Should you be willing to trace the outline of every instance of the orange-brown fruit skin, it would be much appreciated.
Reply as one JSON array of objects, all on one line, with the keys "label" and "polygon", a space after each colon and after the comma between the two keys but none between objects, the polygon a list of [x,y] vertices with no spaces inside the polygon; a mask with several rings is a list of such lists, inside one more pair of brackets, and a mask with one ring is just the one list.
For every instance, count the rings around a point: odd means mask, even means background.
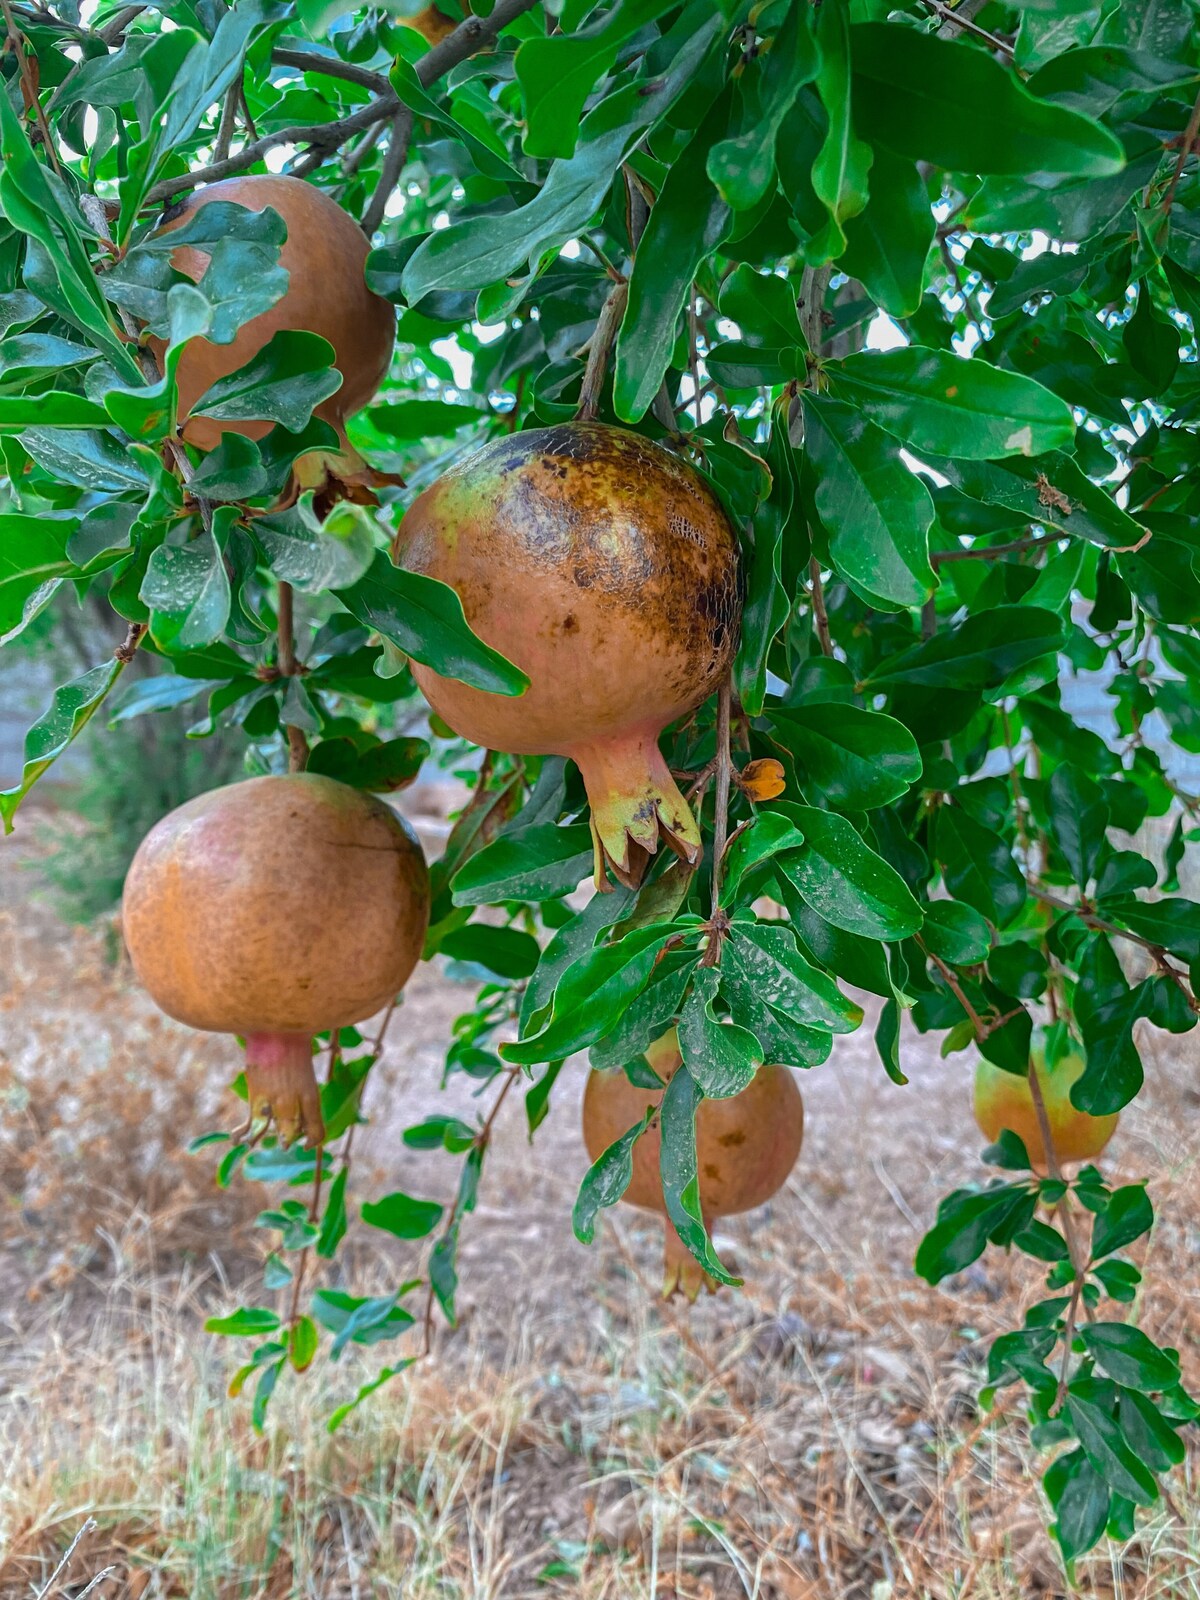
[{"label": "orange-brown fruit skin", "polygon": [[[781,1188],[799,1157],[803,1135],[803,1103],[792,1071],[781,1065],[761,1066],[745,1090],[734,1098],[702,1101],[696,1119],[697,1163],[701,1208],[707,1224],[720,1217],[749,1211],[765,1203]],[[681,1242],[666,1214],[660,1171],[661,1131],[657,1115],[633,1147],[633,1178],[623,1198],[626,1203],[663,1215],[666,1235],[665,1295],[680,1287],[693,1298],[702,1284],[714,1287]],[[659,1106],[663,1091],[638,1088],[630,1083],[624,1072],[591,1071],[586,1085],[583,1106],[583,1134],[589,1156],[593,1161],[642,1118],[648,1105]],[[681,1062],[674,1029],[646,1052],[649,1063],[667,1083]]]},{"label": "orange-brown fruit skin", "polygon": [[414,15],[396,18],[397,21],[419,33],[430,46],[438,44],[456,29],[459,23],[447,16],[434,5],[430,5]]},{"label": "orange-brown fruit skin", "polygon": [[[1073,1053],[1060,1059],[1052,1069],[1046,1066],[1044,1050],[1037,1048],[1032,1053],[1058,1161],[1069,1164],[1089,1160],[1103,1152],[1120,1121],[1117,1113],[1096,1117],[1077,1109],[1070,1101],[1070,1088],[1084,1072],[1084,1058]],[[993,1143],[1005,1127],[1021,1138],[1035,1171],[1047,1172],[1046,1152],[1028,1079],[1007,1072],[981,1059],[976,1070],[973,1105],[976,1122],[987,1139]]]},{"label": "orange-brown fruit skin", "polygon": [[[158,231],[166,234],[181,227],[200,207],[215,201],[233,202],[257,213],[270,207],[281,216],[288,229],[278,262],[290,275],[289,287],[277,303],[241,328],[230,345],[217,345],[197,337],[186,346],[178,367],[179,413],[184,418],[215,381],[241,368],[281,330],[308,331],[327,339],[335,350],[335,363],[343,378],[342,387],[316,408],[316,415],[331,423],[343,439],[345,420],[372,399],[388,369],[395,341],[395,312],[391,304],[368,290],[363,273],[370,244],[353,219],[324,192],[301,180],[281,175],[236,176],[207,186],[190,196]],[[274,424],[267,420],[230,422],[190,417],[182,429],[185,440],[204,451],[216,448],[222,432],[234,432],[255,440],[264,437]],[[174,268],[195,282],[202,277],[210,258],[207,252],[185,244],[171,255]],[[149,341],[160,361],[165,347],[158,340]]]},{"label": "orange-brown fruit skin", "polygon": [[[136,974],[162,1010],[192,1027],[248,1037],[247,1073],[262,1067],[262,1095],[291,1131],[303,1124],[313,1139],[319,1136],[319,1104],[315,1120],[294,1102],[311,1096],[311,1035],[321,1030],[350,1024],[376,1013],[394,998],[421,956],[429,913],[429,880],[421,848],[405,823],[377,798],[322,776],[296,774],[252,779],[202,794],[164,817],[143,840],[128,871],[122,906],[123,933]],[[286,1107],[273,1087],[287,1080]]]},{"label": "orange-brown fruit skin", "polygon": [[404,567],[442,580],[457,591],[473,631],[528,674],[531,686],[521,698],[484,693],[414,662],[413,673],[434,709],[457,733],[483,746],[512,752],[561,754],[576,760],[585,779],[597,835],[619,878],[636,883],[661,836],[687,860],[698,860],[700,834],[657,749],[658,732],[702,703],[727,675],[737,643],[740,601],[737,537],[715,494],[691,467],[658,445],[621,428],[578,422],[518,433],[494,442],[448,471],[416,500],[400,527],[395,554]]}]

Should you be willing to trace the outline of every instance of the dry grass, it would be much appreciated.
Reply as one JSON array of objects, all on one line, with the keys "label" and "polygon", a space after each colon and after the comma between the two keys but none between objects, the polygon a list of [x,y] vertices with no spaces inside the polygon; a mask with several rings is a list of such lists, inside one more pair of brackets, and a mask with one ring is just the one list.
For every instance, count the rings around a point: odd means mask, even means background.
[{"label": "dry grass", "polygon": [[[250,1224],[262,1190],[213,1191],[210,1159],[182,1155],[185,1140],[223,1115],[219,1089],[234,1061],[229,1044],[161,1022],[109,955],[105,930],[71,934],[28,898],[34,880],[8,866],[0,882],[0,1426],[0,1597],[36,1595],[86,1517],[97,1519],[52,1593],[75,1596],[108,1568],[92,1596],[496,1600],[559,1595],[591,1600],[850,1600],[1015,1600],[1063,1593],[1020,1417],[979,1418],[972,1403],[987,1342],[1038,1288],[1027,1267],[994,1257],[935,1291],[911,1277],[911,1253],[939,1193],[977,1171],[962,1059],[943,1063],[924,1041],[906,1040],[907,1091],[886,1084],[866,1038],[847,1041],[829,1067],[805,1080],[808,1143],[786,1192],[762,1214],[730,1222],[719,1246],[748,1269],[748,1290],[682,1310],[655,1302],[655,1225],[625,1212],[589,1252],[570,1239],[568,1210],[584,1160],[575,1126],[582,1071],[564,1076],[531,1157],[515,1097],[506,1110],[479,1210],[464,1232],[461,1328],[441,1335],[434,1360],[393,1381],[331,1438],[322,1419],[385,1359],[383,1346],[280,1386],[264,1438],[251,1432],[248,1403],[224,1397],[237,1352],[200,1332],[203,1315],[230,1305],[261,1250]],[[1113,1153],[1119,1172],[1151,1175],[1163,1220],[1149,1246],[1142,1322],[1180,1347],[1193,1387],[1200,1377],[1195,1043],[1155,1041],[1148,1096],[1126,1117]],[[359,1146],[357,1198],[392,1187],[443,1196],[454,1177],[450,1162],[402,1149],[397,1130],[436,1107],[442,1040],[469,994],[429,971],[415,982],[374,1095],[380,1117]],[[1200,1493],[1194,1459],[1174,1486],[1176,1510],[1148,1524],[1128,1550],[1098,1556],[1083,1574],[1084,1592],[1124,1599],[1200,1596]],[[417,1264],[416,1252],[356,1226],[346,1268],[356,1289],[388,1288]],[[468,1089],[453,1087],[443,1109],[469,1110]]]}]

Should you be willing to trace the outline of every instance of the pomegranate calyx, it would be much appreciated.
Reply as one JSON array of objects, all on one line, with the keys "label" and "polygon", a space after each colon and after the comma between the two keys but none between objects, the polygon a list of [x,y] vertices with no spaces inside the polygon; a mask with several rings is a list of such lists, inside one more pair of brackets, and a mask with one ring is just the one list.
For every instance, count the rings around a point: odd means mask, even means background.
[{"label": "pomegranate calyx", "polygon": [[313,1068],[312,1037],[307,1034],[265,1032],[246,1035],[245,1069],[250,1113],[253,1120],[264,1118],[273,1123],[283,1144],[290,1145],[302,1136],[310,1146],[320,1146],[325,1136],[319,1089]]},{"label": "pomegranate calyx", "polygon": [[664,1269],[662,1297],[665,1301],[680,1293],[693,1304],[703,1288],[709,1294],[717,1293],[720,1286],[717,1280],[710,1276],[691,1254],[668,1218],[664,1218]]},{"label": "pomegranate calyx", "polygon": [[638,888],[651,858],[663,842],[688,866],[697,866],[703,848],[699,828],[658,747],[657,730],[644,730],[574,748],[569,753],[580,769],[591,806],[590,822],[595,852],[595,883],[601,893],[606,887],[605,868],[625,887]]}]

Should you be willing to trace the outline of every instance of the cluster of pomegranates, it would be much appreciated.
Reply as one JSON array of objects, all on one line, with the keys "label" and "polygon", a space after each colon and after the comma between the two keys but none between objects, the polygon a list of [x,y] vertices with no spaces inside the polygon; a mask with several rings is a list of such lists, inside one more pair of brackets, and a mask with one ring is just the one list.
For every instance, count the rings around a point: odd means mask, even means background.
[{"label": "cluster of pomegranates", "polygon": [[[639,434],[582,420],[500,438],[449,470],[416,501],[402,522],[394,553],[409,568],[452,586],[475,633],[525,671],[531,686],[518,700],[486,693],[421,664],[412,668],[432,707],[455,732],[488,749],[567,756],[579,766],[589,800],[597,889],[608,888],[607,874],[636,887],[661,844],[694,867],[701,856],[701,832],[658,747],[662,729],[693,712],[726,678],[738,640],[741,602],[737,537],[717,497],[689,464]],[[193,1027],[243,1035],[251,1115],[271,1117],[283,1139],[324,1137],[312,1038],[375,1014],[392,1001],[420,958],[429,915],[429,881],[420,847],[404,822],[382,801],[324,777],[300,773],[255,779],[204,794],[163,819],[142,842],[124,893],[124,933],[137,974],[162,1009]],[[395,313],[362,280],[367,240],[339,207],[314,187],[290,178],[248,177],[209,186],[163,226],[177,228],[194,209],[219,198],[279,213],[289,229],[280,259],[292,276],[286,295],[223,347],[192,340],[177,369],[185,438],[201,450],[215,447],[223,430],[262,438],[267,419],[225,423],[191,414],[203,394],[285,328],[319,333],[333,346],[343,385],[317,412],[337,430],[341,449],[318,467],[343,493],[360,494],[370,475],[350,452],[344,423],[373,394],[391,359]],[[804,1108],[791,1071],[767,1064],[737,1098],[702,1102],[696,1125],[700,1200],[706,1221],[758,1207],[781,1187],[801,1150]],[[662,1099],[619,1073],[591,1073],[584,1098],[584,1139],[594,1160]],[[666,1231],[665,1289],[695,1294],[705,1279],[664,1213],[657,1118],[635,1145],[628,1202],[663,1214]],[[1087,1117],[1070,1106],[1069,1087],[1083,1067],[1076,1056],[1047,1072],[1043,1056],[1037,1072],[1060,1160],[1096,1155],[1117,1119]],[[980,1063],[975,1113],[989,1139],[1003,1126],[1019,1132],[1036,1167],[1047,1159],[1028,1083]],[[664,1086],[682,1062],[673,1028],[646,1053]],[[209,257],[183,245],[173,264],[198,281]]]}]

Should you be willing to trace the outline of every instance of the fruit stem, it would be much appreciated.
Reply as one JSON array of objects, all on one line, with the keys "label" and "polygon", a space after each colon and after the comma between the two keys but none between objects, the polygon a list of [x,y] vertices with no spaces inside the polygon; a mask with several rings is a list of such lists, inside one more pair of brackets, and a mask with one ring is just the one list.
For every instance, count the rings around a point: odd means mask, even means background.
[{"label": "fruit stem", "polygon": [[575,413],[575,421],[593,421],[597,415],[609,357],[625,309],[629,286],[623,281],[614,285],[604,304],[588,347],[588,358],[581,386],[579,404]]},{"label": "fruit stem", "polygon": [[325,1138],[319,1091],[313,1067],[312,1035],[281,1032],[262,1032],[247,1035],[245,1050],[247,1091],[252,1120],[267,1116],[273,1121],[284,1144],[289,1145],[302,1135],[311,1146],[320,1146]]}]

